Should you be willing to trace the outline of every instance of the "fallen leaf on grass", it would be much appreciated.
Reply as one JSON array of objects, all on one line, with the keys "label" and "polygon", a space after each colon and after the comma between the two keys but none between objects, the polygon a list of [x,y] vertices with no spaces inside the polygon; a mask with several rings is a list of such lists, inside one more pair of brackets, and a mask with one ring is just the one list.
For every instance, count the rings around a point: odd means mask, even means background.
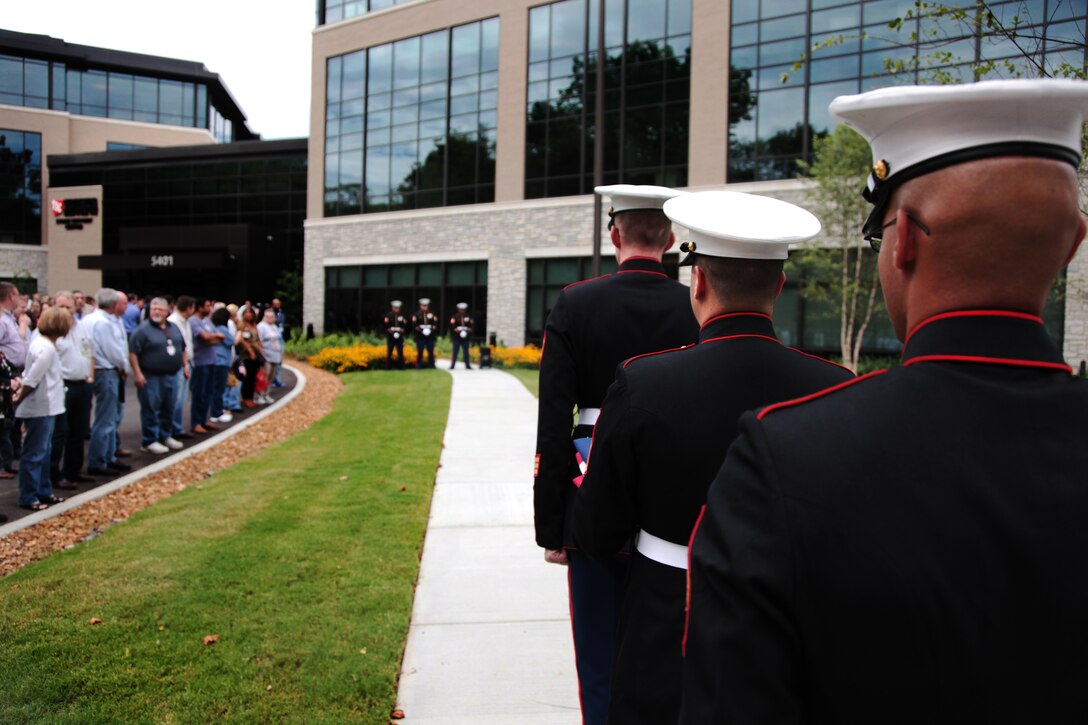
[{"label": "fallen leaf on grass", "polygon": [[340,476],[339,479],[340,481],[344,481],[348,480],[348,476],[344,475],[346,476]]},{"label": "fallen leaf on grass", "polygon": [[396,709],[392,711],[390,717],[396,720],[403,719],[405,716],[404,710]]},{"label": "fallen leaf on grass", "polygon": [[407,486],[403,486],[399,489],[400,491],[401,492],[406,492],[407,490]]},{"label": "fallen leaf on grass", "polygon": [[220,635],[216,634],[212,634],[204,637],[203,642],[205,646],[209,646],[219,641]]},{"label": "fallen leaf on grass", "polygon": [[267,692],[268,691],[270,691],[274,688],[273,687],[271,684],[266,687]]},{"label": "fallen leaf on grass", "polygon": [[367,648],[364,647],[359,650],[360,654],[364,654],[363,655],[367,654]]},{"label": "fallen leaf on grass", "polygon": [[165,627],[164,625],[160,625],[159,627],[159,631],[165,631]]},{"label": "fallen leaf on grass", "polygon": [[94,625],[100,624],[104,621],[101,618],[97,617],[93,617],[89,619],[89,624]]}]

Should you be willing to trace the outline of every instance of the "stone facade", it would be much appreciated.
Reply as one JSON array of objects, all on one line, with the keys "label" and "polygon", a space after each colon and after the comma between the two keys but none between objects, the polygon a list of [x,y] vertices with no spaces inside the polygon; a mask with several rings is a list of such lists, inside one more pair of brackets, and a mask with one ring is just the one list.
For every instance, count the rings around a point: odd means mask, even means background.
[{"label": "stone facade", "polygon": [[33,278],[37,281],[38,291],[49,291],[48,266],[48,249],[42,246],[7,244],[0,244],[0,278],[15,278],[18,285],[18,278]]}]

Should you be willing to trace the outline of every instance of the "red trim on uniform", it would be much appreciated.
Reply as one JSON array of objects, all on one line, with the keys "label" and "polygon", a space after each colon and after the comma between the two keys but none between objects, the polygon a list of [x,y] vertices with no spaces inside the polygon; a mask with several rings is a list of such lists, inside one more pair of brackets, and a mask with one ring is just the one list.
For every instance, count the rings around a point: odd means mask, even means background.
[{"label": "red trim on uniform", "polygon": [[1072,374],[1073,370],[1069,365],[1055,362],[979,356],[934,354],[909,358],[903,363],[904,367],[920,362],[937,362],[941,361],[952,362],[979,363],[1040,368],[1058,370]]},{"label": "red trim on uniform", "polygon": [[645,353],[631,357],[623,363],[623,370],[632,362],[641,358],[663,354],[683,350],[693,346],[691,345],[686,345],[680,347]]},{"label": "red trim on uniform", "polygon": [[735,312],[718,315],[709,319],[700,326],[700,330],[701,330],[711,323],[721,319],[742,316],[756,316],[771,320],[771,316],[760,312]]},{"label": "red trim on uniform", "polygon": [[757,414],[757,419],[761,420],[769,413],[777,409],[799,405],[824,396],[855,384],[859,382],[887,372],[885,368],[855,378],[806,396],[770,405],[760,410]]},{"label": "red trim on uniform", "polygon": [[546,344],[547,339],[546,334],[546,330],[542,338],[541,351],[541,357],[543,357],[544,351]]},{"label": "red trim on uniform", "polygon": [[847,367],[838,363],[816,355],[810,354],[798,349],[790,347],[790,350],[805,356],[811,358],[830,364],[848,372],[852,375],[856,375],[855,371],[851,370]]},{"label": "red trim on uniform", "polygon": [[654,262],[662,265],[662,260],[656,257],[641,255],[636,255],[625,258],[624,263],[628,261],[637,260],[641,260]]},{"label": "red trim on uniform", "polygon": [[541,454],[537,453],[534,459],[534,472],[533,477],[536,478],[539,476],[539,472],[541,459]]},{"label": "red trim on uniform", "polygon": [[654,275],[668,278],[668,275],[664,273],[650,270],[641,270],[633,269],[631,270],[618,270],[615,274],[636,273],[641,273]]},{"label": "red trim on uniform", "polygon": [[921,328],[933,322],[944,319],[963,317],[1004,317],[1022,319],[1043,324],[1042,318],[1033,314],[1004,310],[964,310],[937,314],[922,321],[910,330],[903,343],[904,349],[911,337]]},{"label": "red trim on uniform", "polygon": [[569,289],[575,286],[586,283],[595,281],[606,278],[612,275],[607,274],[600,275],[600,276],[584,280],[577,281],[569,284],[564,287],[563,290]]},{"label": "red trim on uniform", "polygon": [[577,639],[575,638],[572,575],[568,562],[567,568],[568,590],[568,604],[570,616],[572,640],[574,646],[576,678],[578,685],[579,708],[582,715],[582,724],[585,725],[585,717],[582,699],[582,692],[580,678],[578,674]]},{"label": "red trim on uniform", "polygon": [[686,657],[686,645],[688,637],[688,633],[691,605],[691,557],[692,547],[696,533],[702,521],[707,508],[705,503],[701,508],[688,541],[688,565],[686,575],[686,584],[685,619],[683,636],[682,641],[682,657]]},{"label": "red trim on uniform", "polygon": [[730,335],[701,340],[699,344],[704,344],[710,342],[732,339],[743,338],[753,338],[769,340],[776,343],[781,344],[777,338],[770,336],[760,334],[748,333],[744,333],[740,334]]}]

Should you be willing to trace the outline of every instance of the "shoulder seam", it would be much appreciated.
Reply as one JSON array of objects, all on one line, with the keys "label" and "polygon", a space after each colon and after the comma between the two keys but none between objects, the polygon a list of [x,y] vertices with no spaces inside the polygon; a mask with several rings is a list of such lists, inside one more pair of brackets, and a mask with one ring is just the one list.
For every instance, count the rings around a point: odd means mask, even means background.
[{"label": "shoulder seam", "polygon": [[610,274],[600,275],[600,276],[584,280],[580,280],[567,285],[562,289],[566,290],[579,285],[603,279],[607,278],[611,276]]},{"label": "shoulder seam", "polygon": [[800,405],[818,399],[856,384],[887,372],[887,369],[881,369],[846,381],[809,395],[769,405],[763,408],[756,414],[757,420],[761,420],[770,413],[776,410]]},{"label": "shoulder seam", "polygon": [[652,356],[655,356],[687,349],[694,346],[690,344],[683,346],[645,353],[631,357],[623,363],[622,368],[626,369],[628,365],[636,360]]},{"label": "shoulder seam", "polygon": [[839,368],[848,372],[856,377],[856,373],[845,366],[822,357],[808,353],[793,347],[788,347],[788,349],[803,356],[817,360]]}]

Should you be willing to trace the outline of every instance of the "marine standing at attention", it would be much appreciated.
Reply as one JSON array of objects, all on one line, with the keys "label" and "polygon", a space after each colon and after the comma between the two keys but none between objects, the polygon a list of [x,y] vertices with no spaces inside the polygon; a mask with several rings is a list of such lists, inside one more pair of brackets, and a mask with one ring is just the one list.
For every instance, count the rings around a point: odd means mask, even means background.
[{"label": "marine standing at attention", "polygon": [[387,341],[386,371],[392,369],[392,356],[395,349],[397,360],[397,368],[401,370],[405,369],[404,354],[403,348],[404,344],[404,338],[408,325],[408,320],[401,312],[402,304],[400,300],[393,300],[390,305],[391,309],[386,314],[383,320]]},{"label": "marine standing at attention", "polygon": [[865,195],[875,206],[862,232],[879,253],[878,268],[888,313],[903,346],[903,366],[746,415],[711,490],[692,544],[690,607],[681,723],[709,723],[1079,723],[1088,720],[1088,577],[1088,381],[1075,377],[1040,319],[1052,281],[1078,250],[1087,227],[1078,209],[1077,169],[1088,108],[1088,82],[1013,79],[956,86],[896,87],[835,99],[830,112],[870,140],[875,163]]},{"label": "marine standing at attention", "polygon": [[623,364],[604,401],[596,429],[588,469],[577,495],[574,523],[578,550],[596,558],[616,554],[635,536],[617,640],[608,716],[611,723],[675,723],[679,715],[681,688],[681,650],[686,604],[687,544],[709,488],[736,433],[740,414],[770,403],[810,394],[854,377],[849,370],[782,345],[777,338],[771,319],[775,300],[785,281],[783,267],[791,243],[805,242],[820,233],[821,223],[809,212],[784,201],[728,191],[708,191],[679,196],[665,203],[664,211],[673,222],[689,230],[691,239],[680,247],[689,253],[681,265],[692,265],[690,299],[695,318],[701,324],[698,344],[634,357]]},{"label": "marine standing at attention", "polygon": [[[415,340],[417,349],[416,368],[419,369],[424,367],[435,368],[434,357],[435,340],[438,330],[438,317],[430,309],[430,298],[421,298],[419,302],[420,308],[413,314],[412,323],[415,334]],[[429,355],[429,363],[423,364],[423,358],[425,350]]]},{"label": "marine standing at attention", "polygon": [[457,311],[451,319],[449,327],[453,345],[453,350],[450,367],[451,371],[455,367],[459,351],[463,349],[463,356],[466,369],[472,370],[469,359],[470,345],[474,324],[473,320],[467,313],[467,303],[461,302],[457,304]]},{"label": "marine standing at attention", "polygon": [[[575,455],[586,458],[595,419],[619,363],[633,355],[694,342],[698,329],[689,304],[687,287],[667,277],[661,257],[675,243],[670,221],[660,209],[665,200],[684,192],[653,186],[618,185],[598,188],[596,192],[612,196],[609,227],[618,265],[617,273],[570,285],[561,292],[546,321],[540,369],[539,405],[534,493],[536,538],[549,563],[568,564],[573,632],[584,724],[597,725],[605,722],[615,632],[626,573],[626,555],[595,561],[573,549],[573,505],[580,469]],[[577,425],[572,427],[572,412],[577,408]]]}]

